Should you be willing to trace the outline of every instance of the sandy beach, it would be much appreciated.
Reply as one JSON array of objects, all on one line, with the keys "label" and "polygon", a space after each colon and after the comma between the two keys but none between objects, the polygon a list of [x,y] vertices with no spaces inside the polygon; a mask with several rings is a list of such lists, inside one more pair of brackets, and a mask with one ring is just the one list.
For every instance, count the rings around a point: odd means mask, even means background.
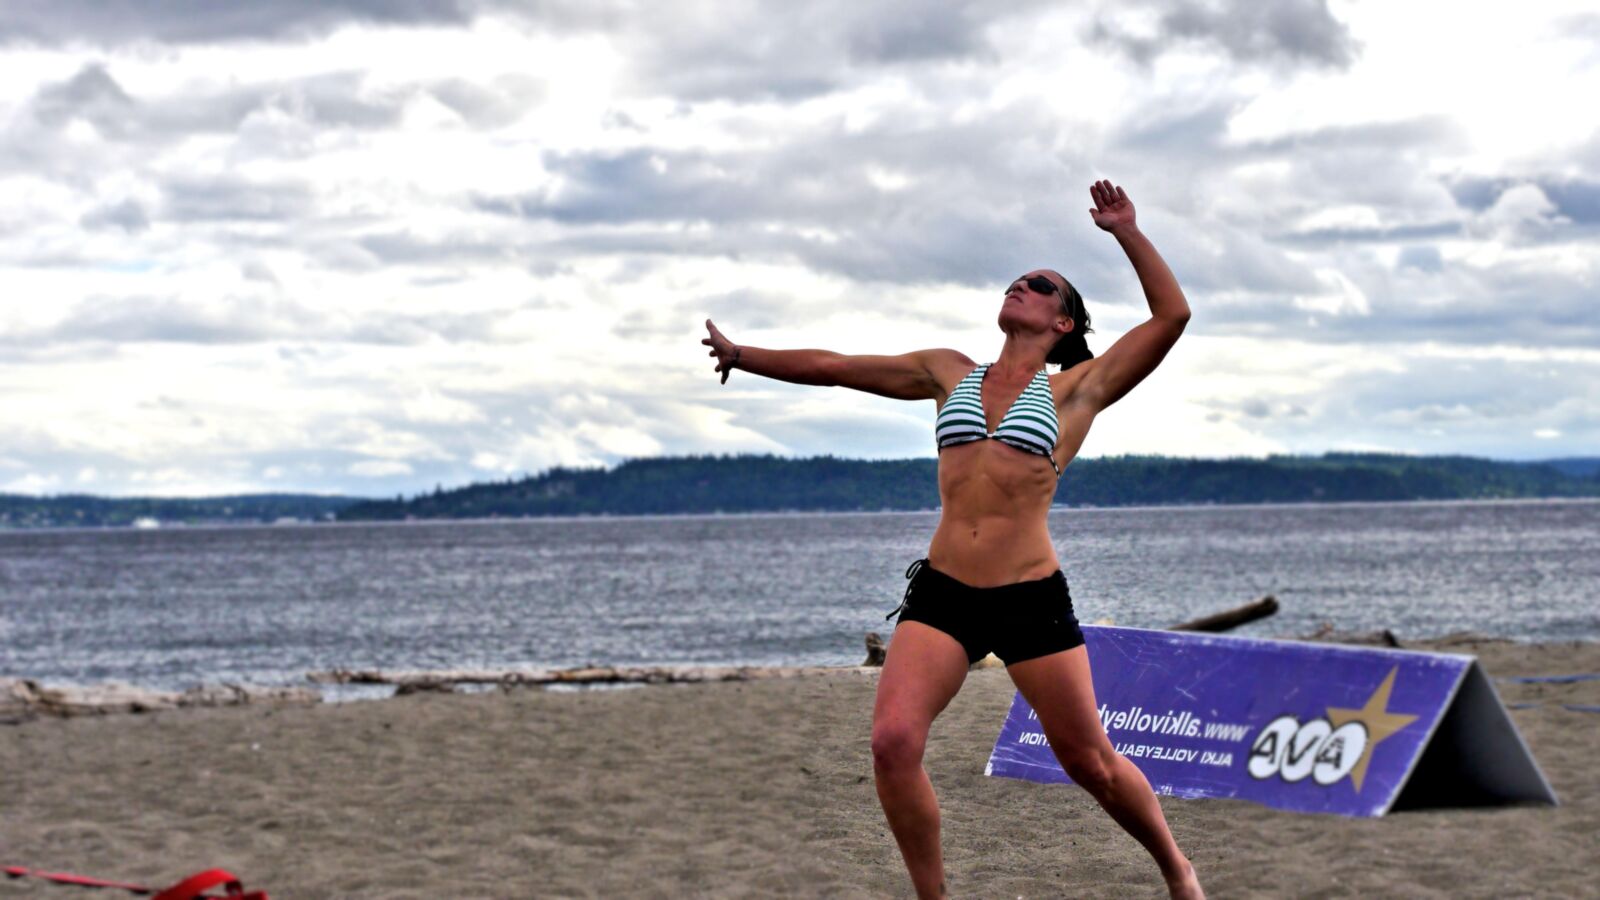
[{"label": "sandy beach", "polygon": [[[201,868],[224,867],[275,898],[366,897],[903,897],[911,894],[874,793],[868,749],[875,674],[605,690],[420,695],[312,707],[192,709],[0,726],[0,863],[163,885]],[[1564,805],[1397,813],[1376,821],[1283,813],[1240,801],[1162,799],[1169,821],[1213,896],[1600,896],[1600,768],[1595,761],[1600,714],[1564,709],[1563,704],[1600,704],[1600,681],[1571,684],[1496,684],[1506,702],[1539,704],[1511,714]],[[1081,790],[984,777],[983,767],[1013,692],[1003,670],[976,671],[931,734],[926,763],[943,805],[947,867],[952,895],[981,897],[1162,896],[1160,881],[1149,859]],[[1522,644],[1487,642],[1446,648],[1479,656],[1492,676],[1600,672],[1600,643]],[[4,897],[125,896],[27,880],[0,882]]]}]

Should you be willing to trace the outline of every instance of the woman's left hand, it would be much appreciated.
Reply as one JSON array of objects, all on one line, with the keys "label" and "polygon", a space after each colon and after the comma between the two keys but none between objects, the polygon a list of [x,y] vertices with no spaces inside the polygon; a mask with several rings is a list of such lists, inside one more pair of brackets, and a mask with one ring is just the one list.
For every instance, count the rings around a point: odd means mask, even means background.
[{"label": "woman's left hand", "polygon": [[1108,180],[1095,182],[1089,189],[1097,207],[1089,210],[1096,225],[1102,229],[1114,233],[1123,229],[1132,229],[1135,225],[1135,211],[1132,203],[1119,185],[1114,187]]}]

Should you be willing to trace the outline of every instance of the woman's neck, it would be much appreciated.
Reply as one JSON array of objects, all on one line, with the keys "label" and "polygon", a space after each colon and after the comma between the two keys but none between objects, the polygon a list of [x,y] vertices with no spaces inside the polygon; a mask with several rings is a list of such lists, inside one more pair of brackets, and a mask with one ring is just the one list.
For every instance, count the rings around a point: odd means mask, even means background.
[{"label": "woman's neck", "polygon": [[1048,349],[1041,346],[1031,346],[1008,337],[999,356],[990,368],[1003,378],[1009,377],[1018,379],[1030,377],[1044,367]]}]

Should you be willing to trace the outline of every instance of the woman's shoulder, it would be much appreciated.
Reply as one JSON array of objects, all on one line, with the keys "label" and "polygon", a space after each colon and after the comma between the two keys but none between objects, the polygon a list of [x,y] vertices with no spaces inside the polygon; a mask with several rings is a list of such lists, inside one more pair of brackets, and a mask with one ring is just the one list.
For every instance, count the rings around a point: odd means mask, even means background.
[{"label": "woman's shoulder", "polygon": [[937,348],[922,351],[924,364],[940,384],[948,390],[973,370],[978,364],[964,353],[950,348]]}]

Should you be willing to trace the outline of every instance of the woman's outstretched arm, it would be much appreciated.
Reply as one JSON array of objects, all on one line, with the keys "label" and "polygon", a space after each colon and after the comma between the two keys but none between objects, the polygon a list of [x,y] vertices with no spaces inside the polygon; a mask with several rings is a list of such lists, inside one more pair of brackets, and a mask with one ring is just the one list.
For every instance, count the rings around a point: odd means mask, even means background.
[{"label": "woman's outstretched arm", "polygon": [[705,323],[710,336],[700,342],[712,348],[708,355],[718,358],[714,371],[721,372],[723,384],[733,368],[787,382],[821,386],[841,386],[898,399],[912,400],[937,399],[943,395],[942,384],[956,381],[975,364],[963,354],[949,349],[922,350],[896,356],[848,355],[817,349],[776,350],[733,344],[708,319]]},{"label": "woman's outstretched arm", "polygon": [[1137,227],[1133,205],[1121,187],[1104,180],[1090,188],[1097,207],[1089,211],[1097,226],[1111,233],[1122,246],[1139,277],[1151,310],[1151,318],[1131,329],[1093,362],[1079,389],[1097,409],[1103,409],[1118,400],[1153,371],[1182,334],[1190,317],[1190,309],[1176,278],[1148,238]]}]

